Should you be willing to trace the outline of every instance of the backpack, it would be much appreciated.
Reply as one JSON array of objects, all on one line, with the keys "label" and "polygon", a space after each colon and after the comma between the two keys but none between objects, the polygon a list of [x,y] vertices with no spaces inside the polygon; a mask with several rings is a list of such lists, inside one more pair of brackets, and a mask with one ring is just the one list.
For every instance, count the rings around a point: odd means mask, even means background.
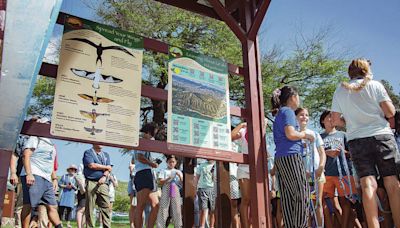
[{"label": "backpack", "polygon": [[394,118],[394,122],[395,126],[394,125],[395,133],[396,135],[400,135],[400,110],[396,110]]}]

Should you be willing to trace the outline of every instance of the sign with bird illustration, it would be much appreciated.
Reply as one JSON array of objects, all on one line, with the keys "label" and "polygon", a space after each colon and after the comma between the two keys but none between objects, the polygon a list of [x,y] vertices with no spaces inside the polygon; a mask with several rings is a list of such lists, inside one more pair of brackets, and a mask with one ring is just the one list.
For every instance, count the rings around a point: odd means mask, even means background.
[{"label": "sign with bird illustration", "polygon": [[139,141],[141,82],[143,51],[143,38],[134,34],[110,26],[104,25],[73,16],[66,16],[58,69],[51,129],[51,135],[83,139],[92,141],[130,146],[137,146]]}]

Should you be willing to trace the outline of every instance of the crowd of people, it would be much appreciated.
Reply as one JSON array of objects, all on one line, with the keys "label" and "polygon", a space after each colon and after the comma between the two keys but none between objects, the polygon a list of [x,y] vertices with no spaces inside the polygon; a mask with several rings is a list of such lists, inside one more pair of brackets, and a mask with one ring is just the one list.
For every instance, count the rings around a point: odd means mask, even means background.
[{"label": "crowd of people", "polygon": [[[323,111],[320,115],[319,122],[322,132],[310,129],[310,121],[318,124],[318,120],[311,120],[309,110],[300,106],[299,91],[294,87],[288,85],[273,91],[271,102],[274,121],[272,129],[275,146],[274,158],[268,154],[269,187],[274,227],[300,228],[305,227],[400,227],[400,194],[399,171],[400,155],[394,132],[391,128],[394,120],[395,109],[387,92],[381,83],[372,79],[371,64],[367,59],[354,59],[347,70],[351,81],[340,84],[334,94],[331,109]],[[79,227],[94,227],[96,219],[94,212],[97,208],[102,227],[111,227],[111,215],[117,181],[112,172],[112,165],[109,154],[102,150],[102,146],[95,144],[83,154],[82,166],[71,165],[59,180],[55,174],[58,167],[56,149],[49,139],[33,136],[21,138],[11,162],[11,184],[23,183],[18,191],[24,196],[20,201],[23,206],[17,208],[21,215],[17,219],[23,227],[31,227],[33,223],[46,228],[49,222],[56,227],[63,227],[60,218],[69,222],[77,199],[76,220]],[[135,150],[132,154],[129,170],[128,194],[130,198],[129,222],[131,227],[167,227],[171,223],[176,227],[182,227],[182,198],[183,174],[175,156],[171,155],[166,156],[164,169],[159,167],[162,161],[149,152]],[[216,192],[216,163],[210,159],[197,163],[193,182],[196,188],[195,227],[215,227]],[[229,164],[232,227],[251,228],[251,212],[254,208],[250,207],[250,177],[249,164]],[[248,136],[247,123],[240,123],[230,131],[234,150],[248,155]],[[142,138],[154,139],[158,129],[150,122],[141,128]],[[59,187],[61,195],[57,201],[55,191]],[[47,120],[37,119],[43,123]]]},{"label": "crowd of people", "polygon": [[[94,214],[96,208],[99,213],[99,220],[103,227],[111,227],[111,221],[112,203],[115,199],[115,188],[119,184],[112,172],[112,167],[108,153],[102,151],[102,146],[94,144],[92,148],[85,151],[81,166],[70,165],[67,169],[65,174],[58,178],[56,174],[58,167],[57,154],[55,146],[50,139],[42,137],[30,136],[31,137],[21,135],[18,140],[15,152],[12,156],[10,164],[10,181],[12,185],[16,186],[17,196],[15,211],[15,226],[28,228],[35,227],[62,227],[62,221],[67,221],[67,227],[71,227],[72,215],[75,210],[76,223],[78,228],[85,227],[95,227],[96,216]],[[40,123],[47,123],[50,121],[46,118],[34,118],[34,120]]]}]

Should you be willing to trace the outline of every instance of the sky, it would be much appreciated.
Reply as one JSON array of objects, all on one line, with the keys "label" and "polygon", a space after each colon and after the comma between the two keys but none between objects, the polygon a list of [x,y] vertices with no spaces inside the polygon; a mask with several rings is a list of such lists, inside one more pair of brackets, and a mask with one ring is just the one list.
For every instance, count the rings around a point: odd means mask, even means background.
[{"label": "sky", "polygon": [[[307,37],[311,36],[322,28],[330,28],[331,32],[328,42],[333,52],[346,52],[349,59],[360,57],[371,59],[374,78],[378,80],[384,79],[389,81],[396,93],[400,93],[400,82],[398,72],[400,61],[400,27],[398,23],[400,19],[400,0],[375,1],[371,0],[337,0],[333,1],[309,0],[304,1],[294,0],[272,0],[259,33],[260,39],[260,49],[263,54],[276,44],[288,54],[293,50],[293,42],[299,30]],[[54,140],[57,146],[60,167],[57,175],[62,175],[69,164],[81,164],[83,152],[92,145],[70,143],[58,140]],[[115,173],[120,180],[128,180],[128,168],[130,157],[121,155],[118,149],[105,147],[105,151],[109,152]],[[97,21],[96,13],[79,0],[64,0],[61,11],[74,15]],[[62,27],[57,25],[53,39],[56,43],[60,39]]]}]

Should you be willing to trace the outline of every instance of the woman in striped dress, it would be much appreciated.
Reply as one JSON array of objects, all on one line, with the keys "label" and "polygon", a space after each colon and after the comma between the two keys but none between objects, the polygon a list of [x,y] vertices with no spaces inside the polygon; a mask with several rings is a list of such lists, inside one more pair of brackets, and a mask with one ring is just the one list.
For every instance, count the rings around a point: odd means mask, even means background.
[{"label": "woman in striped dress", "polygon": [[273,126],[273,134],[276,147],[275,159],[275,163],[279,180],[279,188],[281,192],[281,201],[285,227],[290,228],[306,228],[308,224],[309,191],[304,164],[302,158],[302,153],[303,149],[301,139],[307,139],[314,142],[314,136],[304,131],[299,132],[299,125],[296,119],[295,111],[299,105],[299,96],[296,88],[289,86],[284,86],[283,88],[277,89],[273,92],[273,96],[271,100],[275,120]]}]

